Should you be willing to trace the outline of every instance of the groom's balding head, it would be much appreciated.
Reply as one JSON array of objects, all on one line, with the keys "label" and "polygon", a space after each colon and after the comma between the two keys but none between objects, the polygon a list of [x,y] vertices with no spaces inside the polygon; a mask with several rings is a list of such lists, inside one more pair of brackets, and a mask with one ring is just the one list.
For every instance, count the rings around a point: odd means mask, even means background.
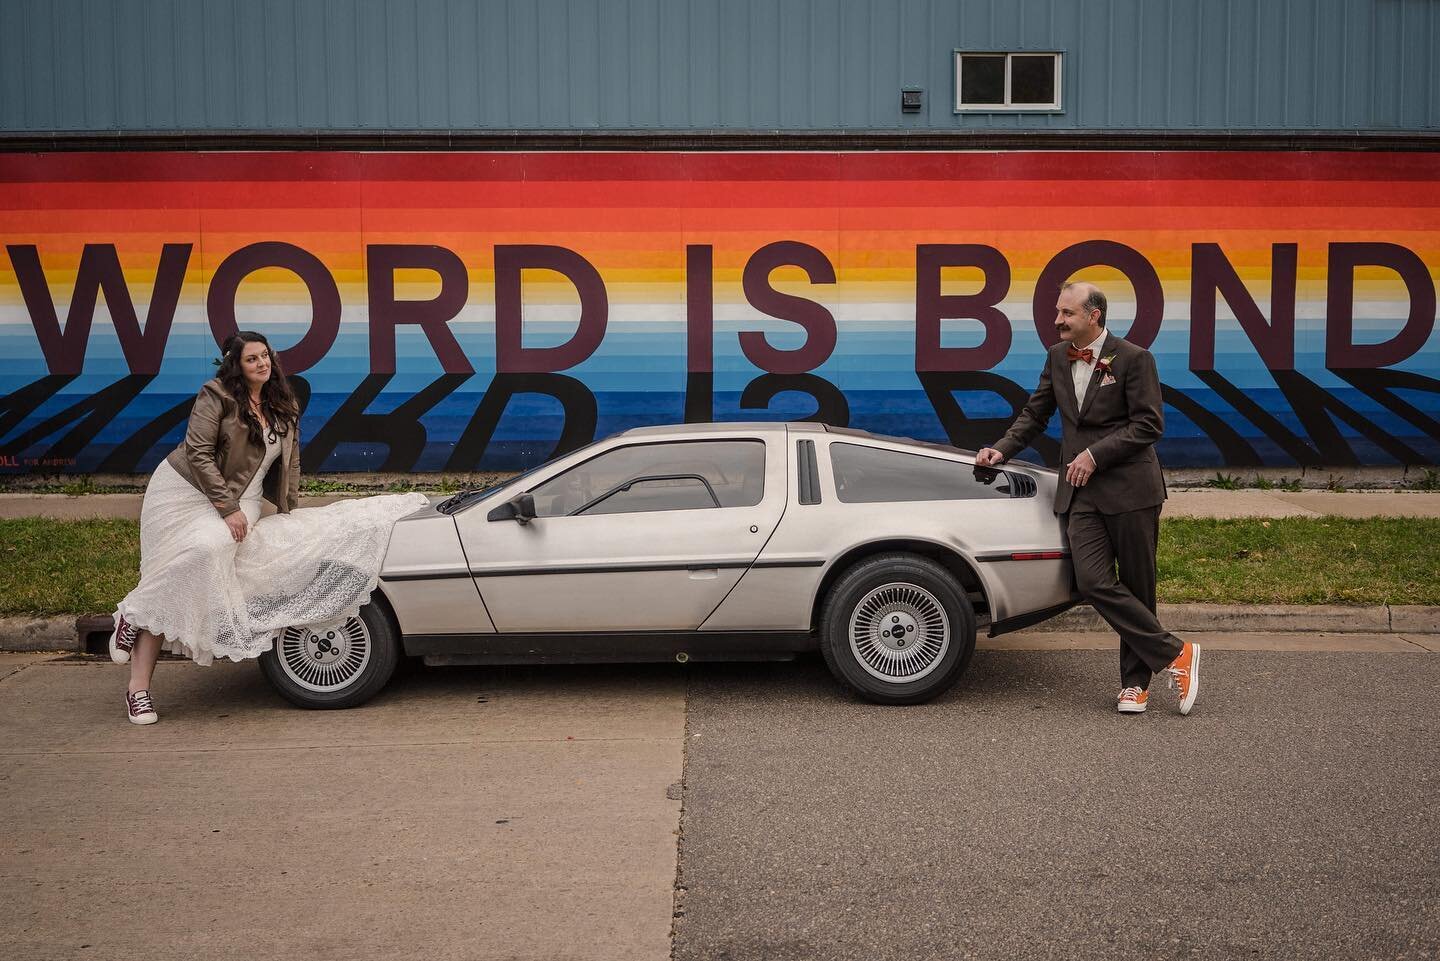
[{"label": "groom's balding head", "polygon": [[1062,291],[1073,291],[1080,297],[1080,304],[1085,310],[1090,311],[1099,310],[1099,315],[1097,322],[1100,327],[1105,327],[1106,323],[1107,301],[1105,294],[1094,284],[1086,281],[1074,281],[1064,285]]},{"label": "groom's balding head", "polygon": [[1079,281],[1065,284],[1059,293],[1056,306],[1055,329],[1059,338],[1072,344],[1089,345],[1104,329],[1106,305],[1105,296],[1096,286],[1087,282]]}]

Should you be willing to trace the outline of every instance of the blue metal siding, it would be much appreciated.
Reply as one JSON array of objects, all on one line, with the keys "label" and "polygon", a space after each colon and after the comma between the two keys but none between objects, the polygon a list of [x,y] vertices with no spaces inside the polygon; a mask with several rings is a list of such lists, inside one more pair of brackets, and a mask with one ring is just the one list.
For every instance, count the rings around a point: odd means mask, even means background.
[{"label": "blue metal siding", "polygon": [[[1434,0],[129,0],[0,0],[0,128],[7,130],[553,130],[1108,129],[1433,130],[1440,126],[1440,7]],[[1062,113],[953,113],[953,50],[1064,50]],[[901,114],[898,94],[905,85],[926,89],[924,112]]]}]

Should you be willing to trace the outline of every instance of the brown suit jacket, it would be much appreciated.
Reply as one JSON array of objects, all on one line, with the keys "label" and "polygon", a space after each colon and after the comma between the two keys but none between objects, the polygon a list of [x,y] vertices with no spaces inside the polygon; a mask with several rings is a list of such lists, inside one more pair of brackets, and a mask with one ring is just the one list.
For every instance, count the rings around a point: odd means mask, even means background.
[{"label": "brown suit jacket", "polygon": [[[264,448],[251,443],[246,425],[239,416],[239,406],[217,378],[202,385],[190,415],[184,442],[166,458],[176,471],[210,499],[222,517],[240,510],[239,499],[264,459]],[[264,479],[263,495],[274,504],[279,513],[288,513],[297,505],[299,490],[299,431],[297,423],[281,439],[281,450]]]},{"label": "brown suit jacket", "polygon": [[1029,445],[1045,428],[1055,410],[1059,409],[1062,421],[1062,465],[1054,505],[1056,514],[1070,511],[1076,490],[1066,480],[1064,467],[1088,447],[1097,468],[1083,489],[1084,504],[1106,515],[1160,505],[1167,496],[1159,461],[1153,446],[1162,435],[1164,427],[1160,384],[1155,361],[1150,352],[1107,331],[1097,356],[1109,359],[1115,383],[1102,386],[1103,374],[1097,363],[1082,404],[1078,404],[1065,341],[1051,348],[1037,388],[1007,433],[995,446],[1008,460]]}]

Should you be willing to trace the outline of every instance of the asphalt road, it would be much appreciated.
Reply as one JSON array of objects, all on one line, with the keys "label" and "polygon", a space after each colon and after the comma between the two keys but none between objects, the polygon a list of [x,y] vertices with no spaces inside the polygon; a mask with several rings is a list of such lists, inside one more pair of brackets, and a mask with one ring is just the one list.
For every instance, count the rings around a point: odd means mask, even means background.
[{"label": "asphalt road", "polygon": [[963,685],[939,702],[911,708],[871,707],[840,695],[820,664],[706,667],[691,674],[675,959],[898,959],[985,958],[1423,958],[1440,956],[1440,724],[1435,707],[1440,658],[1392,654],[1208,651],[1203,699],[1188,718],[1157,693],[1143,717],[1113,714],[1114,664],[1093,652],[981,651]]}]

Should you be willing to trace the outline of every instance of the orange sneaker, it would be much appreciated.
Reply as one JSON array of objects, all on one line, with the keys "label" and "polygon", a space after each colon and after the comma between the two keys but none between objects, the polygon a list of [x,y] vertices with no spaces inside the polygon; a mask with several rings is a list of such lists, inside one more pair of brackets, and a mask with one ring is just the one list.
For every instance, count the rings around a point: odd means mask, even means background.
[{"label": "orange sneaker", "polygon": [[1122,713],[1143,713],[1147,710],[1148,692],[1138,687],[1127,687],[1120,692],[1117,702],[1117,710]]},{"label": "orange sneaker", "polygon": [[1199,646],[1188,642],[1183,642],[1182,652],[1166,670],[1171,688],[1177,691],[1180,699],[1179,710],[1182,715],[1189,715],[1198,694],[1199,684],[1199,673],[1198,664],[1201,651]]}]

